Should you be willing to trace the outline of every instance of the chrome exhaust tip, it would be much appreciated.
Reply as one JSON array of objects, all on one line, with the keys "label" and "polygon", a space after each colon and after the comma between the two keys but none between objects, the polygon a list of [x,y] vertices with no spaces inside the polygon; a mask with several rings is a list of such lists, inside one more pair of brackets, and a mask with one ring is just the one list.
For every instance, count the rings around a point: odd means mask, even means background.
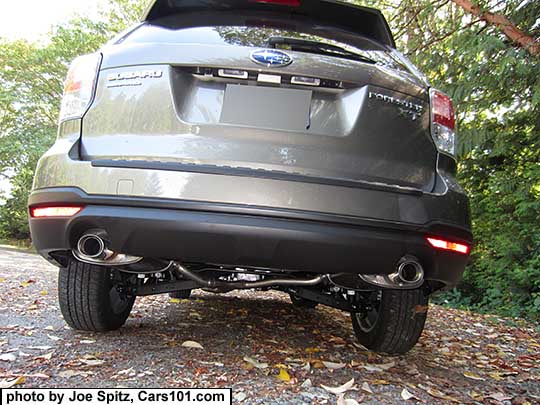
[{"label": "chrome exhaust tip", "polygon": [[107,266],[118,266],[134,264],[139,262],[144,258],[136,256],[132,256],[112,251],[108,248],[109,243],[106,232],[101,230],[90,230],[78,239],[76,248],[72,252],[76,259],[84,263]]},{"label": "chrome exhaust tip", "polygon": [[359,278],[366,283],[379,287],[391,289],[414,289],[422,286],[425,274],[422,266],[416,257],[408,255],[401,258],[397,265],[395,272],[390,274],[359,274]]},{"label": "chrome exhaust tip", "polygon": [[77,245],[77,250],[80,255],[90,259],[99,259],[104,258],[104,254],[106,249],[106,245],[104,240],[99,236],[95,234],[85,234],[78,240]]},{"label": "chrome exhaust tip", "polygon": [[399,264],[397,270],[397,278],[401,283],[408,284],[412,284],[416,285],[422,283],[424,278],[424,272],[423,268],[420,263],[416,260],[411,258],[403,258]]}]

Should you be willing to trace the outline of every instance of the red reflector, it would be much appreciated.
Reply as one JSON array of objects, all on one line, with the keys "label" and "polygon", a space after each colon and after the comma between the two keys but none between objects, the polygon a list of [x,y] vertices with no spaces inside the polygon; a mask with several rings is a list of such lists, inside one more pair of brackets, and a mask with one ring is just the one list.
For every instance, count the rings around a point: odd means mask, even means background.
[{"label": "red reflector", "polygon": [[455,114],[451,98],[444,94],[436,91],[432,93],[431,99],[433,122],[439,124],[452,130],[456,129],[455,128]]},{"label": "red reflector", "polygon": [[39,207],[31,208],[30,211],[31,217],[35,218],[58,217],[70,217],[75,215],[81,211],[83,207],[70,206],[68,207],[54,206],[56,207]]},{"label": "red reflector", "polygon": [[301,0],[250,0],[251,3],[258,3],[275,4],[292,7],[300,7],[301,3]]},{"label": "red reflector", "polygon": [[467,254],[470,252],[470,247],[464,244],[456,243],[440,239],[432,238],[428,237],[427,240],[432,246],[438,249],[453,251],[458,253]]}]

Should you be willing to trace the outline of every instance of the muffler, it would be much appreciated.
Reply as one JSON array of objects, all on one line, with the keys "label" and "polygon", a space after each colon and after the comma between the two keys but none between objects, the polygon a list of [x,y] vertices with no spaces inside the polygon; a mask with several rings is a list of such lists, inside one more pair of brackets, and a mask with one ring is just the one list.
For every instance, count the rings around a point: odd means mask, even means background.
[{"label": "muffler", "polygon": [[414,289],[420,287],[424,281],[424,271],[422,266],[416,257],[408,255],[406,255],[398,262],[395,272],[390,274],[360,274],[359,276],[361,280],[369,284],[379,287],[391,289]]},{"label": "muffler", "polygon": [[132,256],[115,252],[109,249],[109,244],[108,237],[105,231],[101,230],[91,230],[81,236],[77,243],[76,249],[73,250],[73,255],[80,261],[91,264],[107,266],[118,266],[134,264],[142,260],[142,257]]}]

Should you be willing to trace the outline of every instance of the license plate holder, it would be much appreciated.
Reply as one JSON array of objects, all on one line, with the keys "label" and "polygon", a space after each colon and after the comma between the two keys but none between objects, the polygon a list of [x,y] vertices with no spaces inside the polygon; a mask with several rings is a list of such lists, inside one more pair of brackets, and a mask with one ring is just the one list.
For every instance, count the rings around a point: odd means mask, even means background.
[{"label": "license plate holder", "polygon": [[305,131],[309,128],[312,91],[292,89],[228,84],[226,88],[220,122],[224,124],[293,131]]}]

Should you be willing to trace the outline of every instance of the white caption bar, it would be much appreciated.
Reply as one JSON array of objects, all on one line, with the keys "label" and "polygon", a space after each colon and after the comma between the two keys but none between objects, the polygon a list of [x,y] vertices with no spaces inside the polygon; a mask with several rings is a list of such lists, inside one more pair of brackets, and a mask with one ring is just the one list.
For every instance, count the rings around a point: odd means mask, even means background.
[{"label": "white caption bar", "polygon": [[231,389],[77,389],[71,388],[67,389],[1,389],[1,405],[69,405],[73,404],[80,405],[161,405],[167,404],[184,405],[200,404],[211,405],[230,405],[232,401],[231,396]]}]

